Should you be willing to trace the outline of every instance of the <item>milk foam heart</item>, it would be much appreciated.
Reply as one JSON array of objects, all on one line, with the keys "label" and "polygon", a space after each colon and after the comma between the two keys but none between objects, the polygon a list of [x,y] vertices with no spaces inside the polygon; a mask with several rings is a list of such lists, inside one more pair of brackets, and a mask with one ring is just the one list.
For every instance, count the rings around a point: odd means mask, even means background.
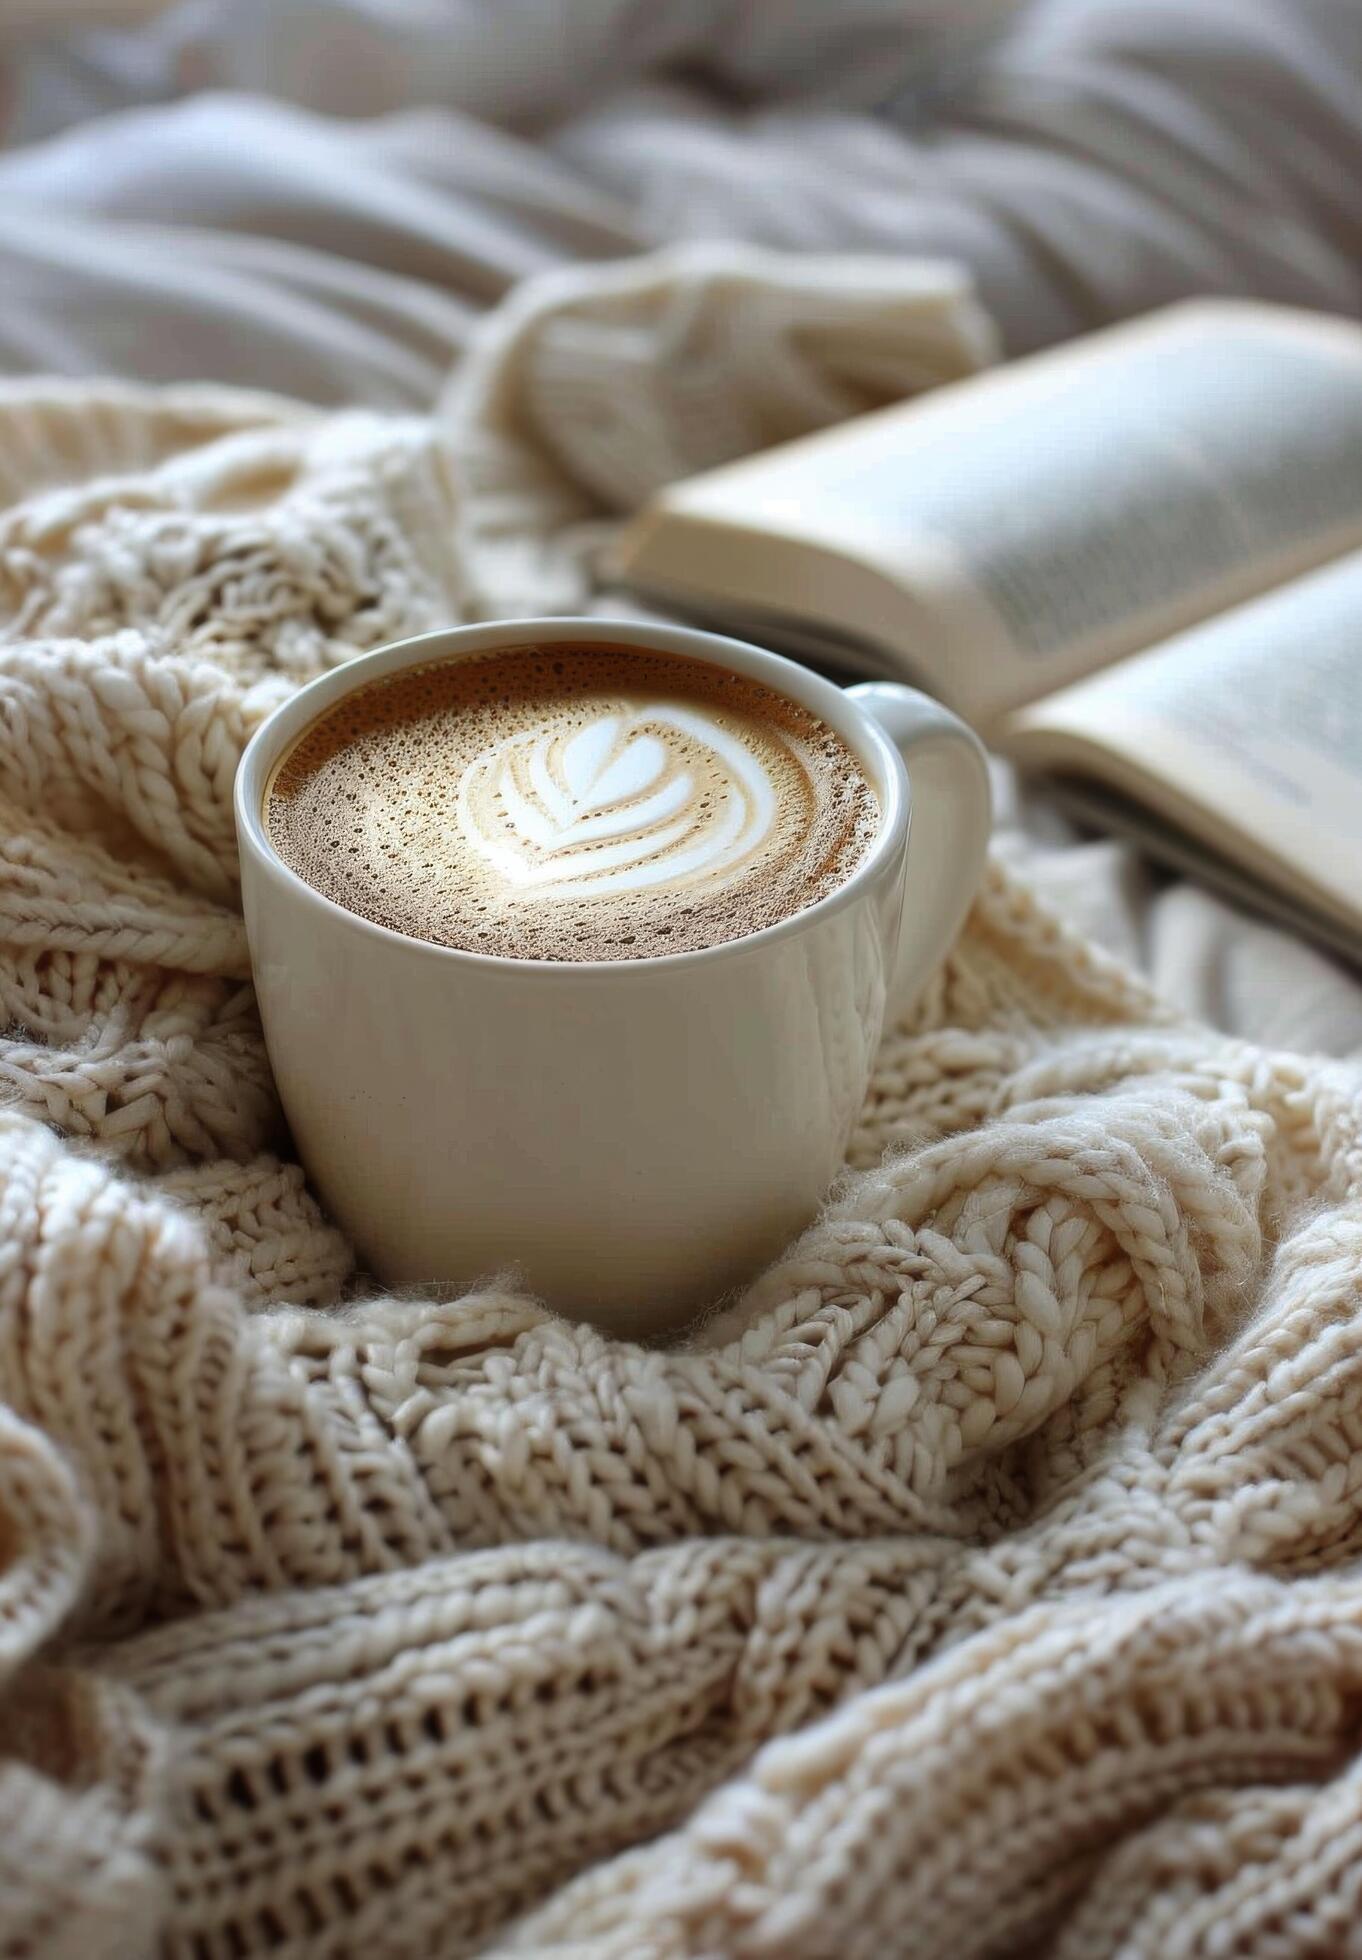
[{"label": "milk foam heart", "polygon": [[606,713],[571,729],[554,720],[515,733],[472,762],[459,784],[456,806],[460,837],[514,890],[563,900],[628,894],[662,886],[712,889],[741,875],[771,836],[780,815],[776,786],[759,756],[709,714],[676,703]]},{"label": "milk foam heart", "polygon": [[762,685],[704,663],[638,649],[605,647],[522,648],[415,669],[356,691],[314,722],[284,759],[267,794],[266,822],[275,847],[297,873],[341,906],[407,935],[505,957],[562,960],[641,958],[692,949],[752,932],[825,896],[854,870],[878,828],[878,803],[858,762],[833,730],[805,709]]}]

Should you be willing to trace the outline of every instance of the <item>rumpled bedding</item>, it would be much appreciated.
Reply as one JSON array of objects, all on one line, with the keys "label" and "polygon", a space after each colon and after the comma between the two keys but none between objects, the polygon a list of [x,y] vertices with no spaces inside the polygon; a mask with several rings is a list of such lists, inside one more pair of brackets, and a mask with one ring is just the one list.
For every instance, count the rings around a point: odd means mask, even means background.
[{"label": "rumpled bedding", "polygon": [[747,1289],[672,1350],[644,1349],[559,1320],[507,1279],[383,1298],[275,1147],[282,1143],[235,898],[231,789],[244,742],[272,702],[363,647],[512,600],[532,612],[563,604],[600,503],[685,468],[731,430],[784,435],[842,403],[970,370],[985,350],[971,302],[927,267],[700,247],[559,274],[498,308],[439,416],[317,411],[234,390],[42,381],[0,386],[0,1088],[0,1954],[33,1960],[462,1960],[473,1953],[569,1960],[1333,1960],[1356,1954],[1362,1863],[1362,1097],[1355,1065],[1263,1049],[1181,1020],[992,860],[960,937],[909,1018],[886,1033],[833,1204]]},{"label": "rumpled bedding", "polygon": [[[805,254],[849,251],[955,269],[996,324],[1002,353],[1018,354],[1193,291],[1237,292],[1362,315],[1362,10],[1351,0],[1041,0],[1030,8],[1005,0],[850,0],[833,10],[805,0],[446,0],[182,0],[117,29],[78,25],[91,0],[63,0],[64,35],[0,40],[6,83],[0,167],[0,372],[226,381],[318,402],[406,410],[438,401],[476,343],[482,318],[530,279],[680,241],[720,238]],[[1266,1044],[1345,1054],[1362,1051],[1362,988],[1334,962],[1181,881],[1159,878],[1117,843],[1083,840],[999,769],[1003,847],[1078,926],[1145,970],[1179,1007]]]}]

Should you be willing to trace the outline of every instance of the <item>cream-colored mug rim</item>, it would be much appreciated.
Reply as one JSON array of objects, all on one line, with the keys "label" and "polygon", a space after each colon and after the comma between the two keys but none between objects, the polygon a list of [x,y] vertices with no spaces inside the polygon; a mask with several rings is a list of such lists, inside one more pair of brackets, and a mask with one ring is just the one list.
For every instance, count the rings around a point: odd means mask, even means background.
[{"label": "cream-colored mug rim", "polygon": [[[436,960],[467,962],[520,979],[558,974],[582,981],[678,972],[720,959],[736,959],[816,927],[833,912],[854,901],[898,859],[910,820],[911,792],[906,768],[896,747],[872,717],[835,684],[784,657],[742,641],[697,629],[622,619],[565,616],[508,620],[437,630],[387,644],[332,669],[308,683],[268,716],[247,745],[235,779],[234,806],[240,850],[251,850],[268,874],[284,884],[304,908],[318,908],[356,931]],[[346,695],[390,674],[451,657],[539,643],[628,645],[691,658],[754,677],[819,714],[846,741],[869,772],[881,806],[881,828],[866,855],[842,884],[809,906],[742,937],[666,955],[611,961],[563,961],[520,959],[435,944],[364,919],[317,891],[287,865],[271,843],[264,817],[265,795],[276,766],[308,724]]]}]

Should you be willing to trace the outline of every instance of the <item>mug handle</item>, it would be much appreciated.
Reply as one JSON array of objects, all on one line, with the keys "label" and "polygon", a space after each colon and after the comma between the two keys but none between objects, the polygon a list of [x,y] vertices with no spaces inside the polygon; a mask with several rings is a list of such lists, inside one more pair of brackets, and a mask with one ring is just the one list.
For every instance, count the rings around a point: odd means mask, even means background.
[{"label": "mug handle", "polygon": [[873,717],[901,752],[910,780],[910,826],[902,924],[889,994],[890,1018],[910,1007],[953,942],[979,886],[991,828],[992,800],[986,753],[977,736],[963,721],[925,694],[897,683],[873,682],[850,686],[847,694]]}]

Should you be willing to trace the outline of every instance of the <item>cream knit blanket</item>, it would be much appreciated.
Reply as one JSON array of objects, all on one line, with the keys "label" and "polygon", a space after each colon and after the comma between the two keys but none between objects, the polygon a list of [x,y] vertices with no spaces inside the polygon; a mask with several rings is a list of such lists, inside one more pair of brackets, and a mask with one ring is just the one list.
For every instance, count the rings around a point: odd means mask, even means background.
[{"label": "cream knit blanket", "polygon": [[681,1960],[681,1956],[1328,1955],[1362,1952],[1362,1508],[1362,1086],[1357,1071],[1249,1049],[1166,1015],[1139,984],[1062,930],[998,867],[915,1021],[887,1037],[840,1197],[749,1295],[682,1350],[649,1353],[558,1322],[504,1284],[456,1300],[372,1298],[287,1161],[247,980],[228,793],[244,739],[288,686],[365,645],[482,610],[580,602],[580,549],[594,517],[668,472],[964,370],[987,356],[987,332],[945,274],[690,262],[557,281],[499,318],[440,422],[316,415],[260,398],[32,384],[0,399],[0,1459],[0,1953],[28,1956],[459,1955],[481,1947],[582,1960]]}]

